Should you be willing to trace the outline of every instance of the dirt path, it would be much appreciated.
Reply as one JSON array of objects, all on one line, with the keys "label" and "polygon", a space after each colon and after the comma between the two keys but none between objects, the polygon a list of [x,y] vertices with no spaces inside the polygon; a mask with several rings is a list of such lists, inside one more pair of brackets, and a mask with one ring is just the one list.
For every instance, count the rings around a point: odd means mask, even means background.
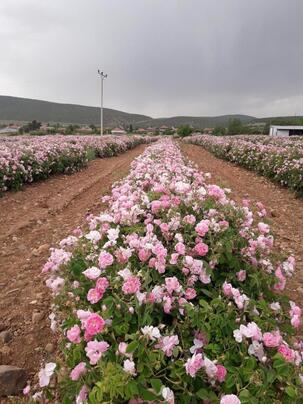
[{"label": "dirt path", "polygon": [[45,287],[43,279],[40,275],[41,268],[49,256],[49,247],[54,246],[63,238],[79,225],[83,224],[86,212],[96,213],[101,210],[100,196],[108,192],[113,182],[126,175],[133,159],[144,151],[145,146],[142,145],[117,157],[94,160],[89,163],[88,168],[71,176],[59,176],[25,187],[24,191],[16,193],[7,193],[0,201],[0,331],[5,330],[11,332],[11,342],[5,343],[0,339],[0,364],[10,364],[27,369],[32,376],[40,366],[42,358],[47,358],[55,348],[55,341],[49,327],[50,323],[48,319],[51,298]]},{"label": "dirt path", "polygon": [[210,172],[212,176],[211,182],[232,189],[232,199],[239,201],[247,197],[253,202],[261,201],[268,210],[272,229],[275,235],[276,247],[294,254],[297,261],[297,269],[293,278],[287,282],[288,295],[303,306],[303,199],[296,198],[293,193],[274,184],[269,180],[245,169],[228,162],[218,159],[200,146],[184,144],[182,144],[181,148],[185,156],[197,164],[200,170],[206,172]]}]

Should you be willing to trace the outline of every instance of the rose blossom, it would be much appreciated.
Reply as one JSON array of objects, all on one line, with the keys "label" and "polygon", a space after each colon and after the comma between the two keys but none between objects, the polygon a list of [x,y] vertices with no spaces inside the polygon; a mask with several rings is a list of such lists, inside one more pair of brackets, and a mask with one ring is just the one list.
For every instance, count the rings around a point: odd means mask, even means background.
[{"label": "rose blossom", "polygon": [[83,385],[79,393],[76,398],[76,404],[84,404],[86,402],[88,395],[88,389],[86,385]]},{"label": "rose blossom", "polygon": [[67,338],[68,338],[70,342],[75,343],[80,343],[81,341],[80,335],[81,331],[79,326],[78,325],[74,325],[72,328],[67,331]]},{"label": "rose blossom", "polygon": [[157,345],[155,345],[156,348],[160,348],[165,354],[165,355],[169,357],[172,356],[174,346],[175,347],[178,343],[179,345],[179,340],[177,335],[172,335],[174,336],[166,336],[160,339]]},{"label": "rose blossom", "polygon": [[201,242],[199,242],[199,243],[195,245],[194,250],[197,255],[201,256],[205,256],[208,252],[209,248],[208,247],[205,243]]},{"label": "rose blossom", "polygon": [[216,365],[217,370],[216,373],[216,378],[220,383],[224,382],[225,378],[227,374],[227,372],[226,368],[222,365],[218,364],[220,365]]},{"label": "rose blossom", "polygon": [[238,281],[242,282],[245,281],[246,277],[246,271],[244,270],[240,270],[240,271],[236,273]]},{"label": "rose blossom", "polygon": [[292,362],[294,358],[294,351],[284,344],[281,344],[278,349],[278,351],[283,357],[287,362]]},{"label": "rose blossom", "polygon": [[93,288],[89,290],[87,294],[87,300],[92,304],[96,304],[102,298],[102,294],[99,292],[97,288]]},{"label": "rose blossom", "polygon": [[135,363],[132,361],[128,359],[127,358],[124,362],[123,367],[125,372],[126,372],[134,376],[136,375]]},{"label": "rose blossom", "polygon": [[97,363],[102,356],[102,354],[106,352],[108,350],[109,346],[108,342],[102,341],[100,342],[95,340],[93,341],[89,341],[86,346],[85,351],[87,356],[90,360],[90,364],[93,365],[97,364]]},{"label": "rose blossom", "polygon": [[201,352],[200,354],[195,354],[190,358],[187,361],[185,365],[186,373],[192,377],[195,377],[197,372],[201,369],[204,363]]},{"label": "rose blossom", "polygon": [[93,314],[90,314],[86,321],[85,328],[87,334],[91,336],[93,336],[98,333],[103,331],[105,324],[105,322],[103,318],[97,314],[95,313],[91,313]]},{"label": "rose blossom", "polygon": [[266,347],[275,347],[279,346],[282,341],[282,338],[279,331],[278,330],[276,331],[263,333],[263,342]]},{"label": "rose blossom", "polygon": [[134,294],[137,292],[139,292],[141,285],[140,279],[138,277],[131,275],[133,276],[129,276],[124,282],[122,288],[123,293],[126,294]]},{"label": "rose blossom", "polygon": [[177,278],[175,276],[173,277],[169,277],[165,278],[165,282],[166,288],[168,293],[171,294],[175,291],[177,292],[180,291],[181,287],[181,286]]},{"label": "rose blossom", "polygon": [[195,230],[201,237],[204,237],[205,235],[209,230],[209,221],[207,220],[202,220],[196,225]]},{"label": "rose blossom", "polygon": [[185,298],[188,300],[194,299],[195,298],[197,294],[195,289],[191,288],[187,288],[185,292]]},{"label": "rose blossom", "polygon": [[102,251],[99,256],[99,261],[98,259],[99,265],[99,267],[102,269],[104,269],[109,266],[112,265],[113,261],[114,261],[113,256],[109,253],[105,251]]},{"label": "rose blossom", "polygon": [[71,380],[76,381],[83,375],[87,372],[87,370],[85,362],[80,362],[79,364],[74,367],[70,374],[70,376]]},{"label": "rose blossom", "polygon": [[106,277],[102,277],[98,279],[96,283],[96,288],[101,295],[103,295],[107,288],[108,288],[109,284],[109,282]]},{"label": "rose blossom", "polygon": [[97,279],[100,275],[101,274],[101,270],[99,268],[95,267],[91,267],[82,272],[88,279],[93,280]]},{"label": "rose blossom", "polygon": [[236,395],[232,394],[228,394],[221,397],[220,404],[241,404],[241,402]]},{"label": "rose blossom", "polygon": [[174,404],[175,402],[174,394],[172,390],[170,388],[162,386],[161,391],[162,396],[167,404]]},{"label": "rose blossom", "polygon": [[56,363],[55,363],[49,362],[51,363],[46,363],[44,368],[41,369],[39,373],[39,383],[40,387],[45,387],[49,385],[50,379],[53,374],[56,367]]}]

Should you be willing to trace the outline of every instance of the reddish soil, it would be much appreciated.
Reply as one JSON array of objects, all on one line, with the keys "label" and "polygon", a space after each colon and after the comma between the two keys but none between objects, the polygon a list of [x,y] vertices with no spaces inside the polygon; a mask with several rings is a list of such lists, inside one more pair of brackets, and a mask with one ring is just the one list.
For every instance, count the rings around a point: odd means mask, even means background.
[{"label": "reddish soil", "polygon": [[287,282],[287,293],[290,298],[303,305],[303,199],[297,198],[292,192],[277,185],[265,178],[245,169],[228,162],[219,159],[201,147],[201,146],[182,144],[181,148],[185,156],[195,163],[201,171],[210,172],[212,176],[210,181],[227,188],[231,188],[231,197],[238,202],[244,198],[248,198],[254,203],[260,201],[265,205],[269,214],[269,221],[275,237],[275,245],[277,249],[285,251],[294,255],[297,261],[297,267],[295,275]]},{"label": "reddish soil", "polygon": [[[62,175],[53,177],[43,182],[33,184],[25,187],[23,191],[16,193],[10,192],[0,199],[0,310],[1,314],[0,331],[7,330],[12,333],[12,340],[6,344],[0,342],[0,364],[10,364],[27,369],[30,377],[36,373],[40,366],[42,359],[50,359],[52,354],[45,350],[47,344],[52,343],[54,350],[56,342],[50,330],[50,322],[48,318],[50,311],[51,296],[46,289],[43,278],[40,274],[42,265],[46,262],[49,255],[49,247],[57,245],[60,240],[68,235],[79,225],[84,224],[86,213],[98,213],[102,207],[100,197],[108,192],[113,182],[119,179],[127,174],[132,160],[144,151],[145,146],[142,145],[117,157],[101,159],[92,161],[86,169],[71,176]],[[33,319],[33,312],[39,313]],[[52,350],[50,346],[46,348]]]}]

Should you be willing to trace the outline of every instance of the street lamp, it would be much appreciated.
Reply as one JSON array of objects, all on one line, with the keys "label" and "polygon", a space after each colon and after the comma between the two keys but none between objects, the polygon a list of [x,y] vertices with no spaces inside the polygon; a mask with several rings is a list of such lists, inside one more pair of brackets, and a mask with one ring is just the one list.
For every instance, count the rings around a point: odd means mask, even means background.
[{"label": "street lamp", "polygon": [[101,81],[101,108],[100,125],[100,134],[103,135],[103,82],[106,77],[107,79],[107,74],[104,74],[103,70],[102,73],[98,68],[98,74],[100,75]]}]

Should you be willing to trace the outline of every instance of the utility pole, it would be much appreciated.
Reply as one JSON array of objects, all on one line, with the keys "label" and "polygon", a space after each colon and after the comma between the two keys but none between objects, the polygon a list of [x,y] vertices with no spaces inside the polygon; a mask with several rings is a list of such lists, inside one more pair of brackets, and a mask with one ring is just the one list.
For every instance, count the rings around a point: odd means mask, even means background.
[{"label": "utility pole", "polygon": [[100,134],[103,135],[103,82],[106,77],[107,79],[107,74],[104,74],[103,70],[102,73],[98,68],[98,74],[100,75],[101,81],[101,107],[100,124]]}]

